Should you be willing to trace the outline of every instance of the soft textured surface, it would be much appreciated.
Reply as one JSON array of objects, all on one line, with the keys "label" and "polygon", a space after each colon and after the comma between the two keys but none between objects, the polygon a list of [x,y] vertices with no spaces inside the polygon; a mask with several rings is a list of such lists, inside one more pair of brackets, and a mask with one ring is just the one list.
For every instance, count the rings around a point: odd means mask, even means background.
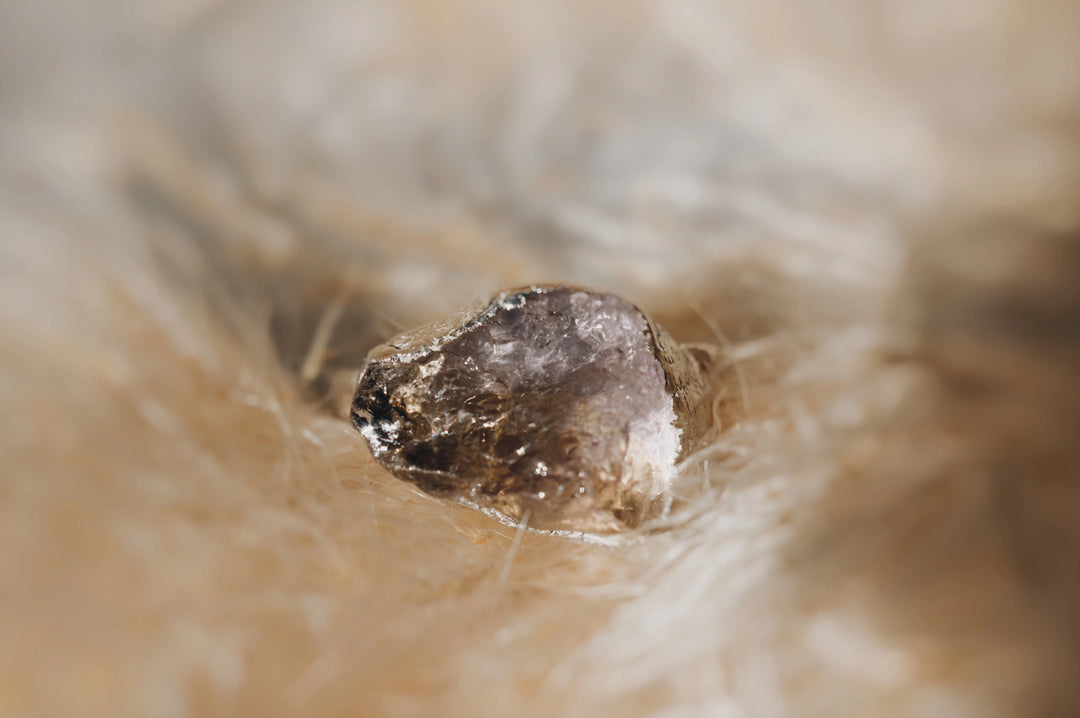
[{"label": "soft textured surface", "polygon": [[[1075,453],[1080,414],[1080,203],[1080,11],[1063,1],[537,0],[34,2],[0,4],[0,444],[0,714],[7,716],[771,716],[1076,716],[1080,629],[1080,463]],[[501,288],[543,281],[575,282],[627,296],[682,341],[715,341],[726,348],[717,418],[725,433],[681,467],[670,519],[614,547],[518,532],[478,513],[422,494],[381,469],[340,414],[361,356],[376,342]]]}]

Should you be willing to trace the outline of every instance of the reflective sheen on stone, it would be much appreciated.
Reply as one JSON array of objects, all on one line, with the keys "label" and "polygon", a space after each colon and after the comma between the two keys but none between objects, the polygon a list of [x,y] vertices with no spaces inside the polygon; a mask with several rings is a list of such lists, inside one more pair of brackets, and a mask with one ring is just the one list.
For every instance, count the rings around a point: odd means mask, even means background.
[{"label": "reflective sheen on stone", "polygon": [[561,286],[542,286],[502,292],[483,308],[397,338],[371,351],[352,402],[351,417],[377,460],[392,473],[430,493],[498,513],[533,528],[606,533],[631,528],[664,512],[677,461],[693,449],[706,430],[710,415],[707,384],[695,355],[679,346],[635,306],[614,295]]}]

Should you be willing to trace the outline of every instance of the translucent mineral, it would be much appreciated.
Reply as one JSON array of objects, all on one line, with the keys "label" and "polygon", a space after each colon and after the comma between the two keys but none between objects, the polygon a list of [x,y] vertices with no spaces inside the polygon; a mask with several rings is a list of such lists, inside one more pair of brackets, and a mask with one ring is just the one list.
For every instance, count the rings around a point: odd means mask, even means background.
[{"label": "translucent mineral", "polygon": [[377,460],[396,476],[432,494],[452,499],[537,529],[608,533],[632,528],[664,512],[678,461],[699,443],[709,422],[708,386],[695,354],[679,346],[633,304],[613,295],[564,286],[539,286],[502,292],[482,308],[396,338],[370,352],[351,407],[351,418]]}]

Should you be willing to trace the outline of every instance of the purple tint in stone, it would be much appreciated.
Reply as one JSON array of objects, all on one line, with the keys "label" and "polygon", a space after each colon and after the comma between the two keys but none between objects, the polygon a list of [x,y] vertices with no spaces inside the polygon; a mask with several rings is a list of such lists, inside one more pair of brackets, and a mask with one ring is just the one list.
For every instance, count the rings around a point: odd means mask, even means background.
[{"label": "purple tint in stone", "polygon": [[397,476],[430,493],[526,522],[530,528],[607,533],[634,527],[664,511],[676,464],[703,438],[710,418],[708,386],[699,363],[633,305],[614,295],[563,286],[545,286],[502,292],[483,309],[399,337],[371,351],[352,404],[351,418],[379,462]]}]

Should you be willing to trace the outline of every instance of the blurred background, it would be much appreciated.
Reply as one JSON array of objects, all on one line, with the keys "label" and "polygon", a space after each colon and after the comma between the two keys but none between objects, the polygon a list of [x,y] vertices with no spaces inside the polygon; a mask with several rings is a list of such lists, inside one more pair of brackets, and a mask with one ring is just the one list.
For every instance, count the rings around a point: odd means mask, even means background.
[{"label": "blurred background", "polygon": [[[8,715],[603,715],[1075,715],[1080,551],[1075,524],[1080,202],[1080,8],[1067,0],[812,0],[316,0],[0,1],[0,435],[8,473],[0,482],[0,711]],[[684,508],[662,534],[616,551],[524,536],[418,497],[380,473],[338,414],[367,350],[379,341],[507,286],[550,281],[573,282],[626,295],[682,340],[720,343],[729,357],[718,413],[726,438],[685,470]]]},{"label": "blurred background", "polygon": [[[553,278],[623,291],[663,314],[688,314],[681,292],[710,308],[719,283],[702,270],[762,258],[762,272],[823,285],[825,295],[882,286],[901,272],[911,235],[946,221],[959,225],[988,214],[1058,233],[1075,224],[1078,31],[1067,2],[1016,3],[982,0],[941,3],[783,2],[398,2],[105,2],[90,6],[53,0],[46,3],[6,3],[0,30],[0,137],[9,203],[48,215],[61,197],[68,212],[95,213],[104,239],[81,239],[95,253],[145,251],[153,234],[157,253],[205,257],[238,288],[261,284],[286,362],[297,367],[316,315],[337,298],[356,333],[392,331],[364,313],[358,294],[379,296],[384,319],[405,325],[507,285]],[[123,215],[140,224],[138,230],[110,227]],[[736,282],[771,284],[740,269]]]}]

